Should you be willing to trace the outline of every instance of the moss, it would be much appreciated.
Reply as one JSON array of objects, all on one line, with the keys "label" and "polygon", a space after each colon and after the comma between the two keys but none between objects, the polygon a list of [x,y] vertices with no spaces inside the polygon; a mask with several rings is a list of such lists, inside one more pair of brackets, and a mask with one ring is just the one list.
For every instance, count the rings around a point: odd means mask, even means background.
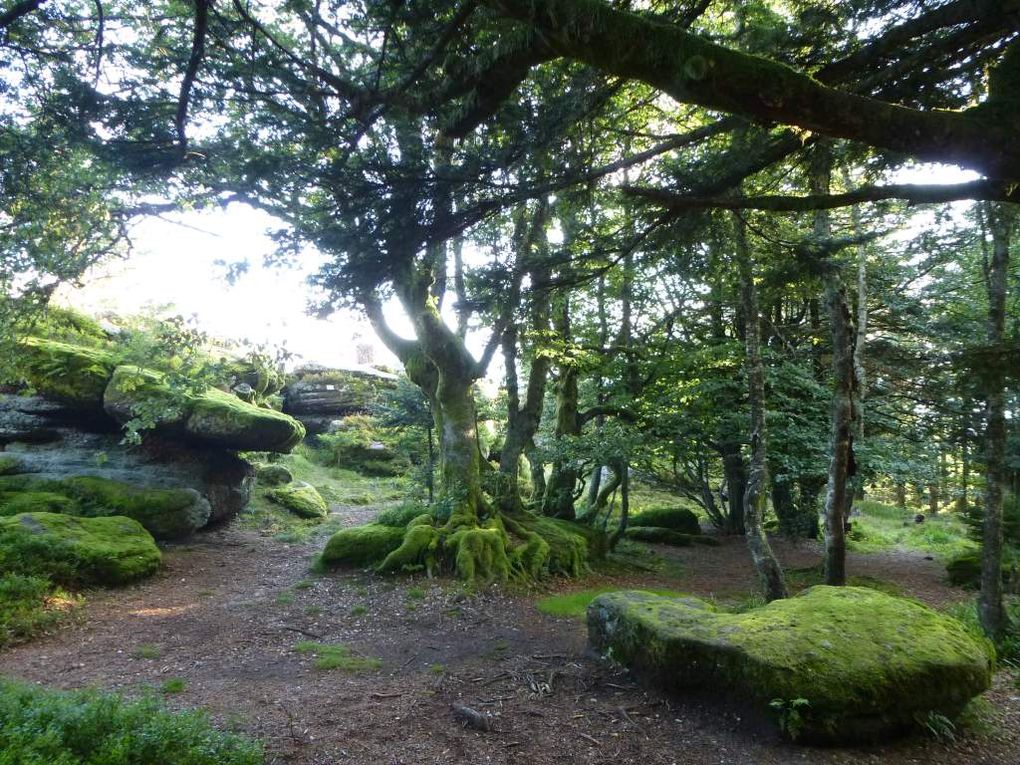
[{"label": "moss", "polygon": [[750,699],[764,708],[773,700],[806,699],[809,705],[804,715],[804,739],[835,742],[876,739],[911,728],[917,718],[936,713],[953,719],[971,699],[989,686],[994,653],[987,641],[975,640],[962,624],[915,602],[862,588],[818,586],[797,596],[739,614],[716,613],[706,605],[633,592],[600,595],[588,609],[589,639],[597,650],[674,688],[726,689],[736,697]]},{"label": "moss", "polygon": [[89,348],[30,336],[21,342],[18,363],[19,370],[29,385],[41,394],[73,404],[92,407],[102,404],[105,389],[114,372],[115,363],[112,353],[101,349]]},{"label": "moss", "polygon": [[696,515],[689,509],[682,507],[660,507],[646,509],[630,518],[628,523],[632,527],[653,527],[669,529],[689,535],[697,535],[701,534],[700,524]]},{"label": "moss", "polygon": [[160,373],[131,366],[119,366],[114,372],[103,398],[104,409],[123,424],[143,411],[152,418],[156,427],[181,432],[190,437],[235,450],[288,452],[305,438],[304,425],[286,414],[246,403],[231,394],[213,388],[200,395],[172,391],[164,382]]},{"label": "moss", "polygon": [[322,563],[328,566],[349,564],[365,566],[378,564],[401,545],[404,537],[405,529],[373,524],[341,529],[329,539],[321,557]]},{"label": "moss", "polygon": [[[541,612],[551,616],[573,618],[584,618],[587,608],[596,597],[605,593],[619,591],[624,588],[609,586],[599,587],[599,588],[579,590],[550,596],[541,599],[536,602],[536,608]],[[639,591],[670,597],[687,597],[686,593],[667,589],[649,589]]]},{"label": "moss", "polygon": [[[379,572],[414,571],[424,569],[431,575],[437,568],[441,539],[440,532],[431,525],[431,516],[424,516],[424,522],[412,522],[407,528],[399,547],[389,553],[378,567]],[[420,516],[414,521],[423,521]]]},{"label": "moss", "polygon": [[302,482],[296,482],[266,491],[266,496],[274,502],[281,505],[300,517],[307,518],[325,518],[330,513],[326,502],[316,489],[312,485]]},{"label": "moss", "polygon": [[475,528],[463,528],[453,533],[446,542],[446,546],[451,551],[456,573],[463,580],[476,584],[496,582],[501,583],[506,582],[510,579],[511,569],[510,557],[508,553],[508,538],[505,530],[499,524],[492,524],[487,527]]},{"label": "moss", "polygon": [[337,669],[349,672],[376,670],[382,667],[382,662],[379,658],[358,656],[347,646],[340,644],[332,644],[304,641],[295,645],[295,651],[304,654],[310,654],[314,656],[314,665],[317,669],[328,670]]},{"label": "moss", "polygon": [[265,463],[255,464],[256,475],[259,483],[268,486],[279,486],[293,482],[293,476],[291,472],[285,465],[273,463],[267,464]]},{"label": "moss", "polygon": [[696,544],[711,546],[718,546],[720,542],[716,538],[697,534],[691,534],[678,531],[673,529],[653,526],[628,527],[625,534],[627,538],[643,542],[664,544],[674,546],[689,546]]},{"label": "moss", "polygon": [[60,480],[46,480],[28,476],[0,478],[0,515],[11,515],[21,512],[51,512],[91,517],[112,516],[124,516],[136,520],[157,539],[176,539],[190,535],[207,523],[211,512],[208,501],[193,489],[139,488],[106,478],[83,476]]},{"label": "moss", "polygon": [[17,458],[5,455],[0,455],[0,476],[4,476],[11,475],[23,472],[23,465]]},{"label": "moss", "polygon": [[46,577],[65,585],[86,584],[122,585],[150,575],[158,569],[162,557],[151,536],[137,521],[124,517],[83,518],[51,513],[25,513],[0,519],[0,572]]}]

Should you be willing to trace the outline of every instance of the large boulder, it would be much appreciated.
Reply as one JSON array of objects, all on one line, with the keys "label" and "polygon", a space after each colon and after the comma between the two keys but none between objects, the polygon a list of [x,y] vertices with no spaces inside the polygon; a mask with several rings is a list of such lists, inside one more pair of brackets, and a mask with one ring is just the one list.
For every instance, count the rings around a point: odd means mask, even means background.
[{"label": "large boulder", "polygon": [[350,565],[366,566],[379,564],[392,552],[401,546],[407,529],[372,523],[365,525],[341,529],[330,538],[321,556],[322,563],[327,566]]},{"label": "large boulder", "polygon": [[331,369],[315,365],[309,365],[295,370],[283,391],[283,411],[300,420],[309,433],[316,434],[327,432],[333,422],[352,414],[365,413],[373,404],[378,402],[383,391],[395,385],[396,376],[374,370],[357,370]]},{"label": "large boulder", "polygon": [[123,445],[118,425],[101,411],[79,410],[38,397],[0,396],[0,457],[8,468],[4,473],[30,475],[34,478],[55,481],[81,476],[92,476],[118,482],[140,489],[189,489],[198,492],[209,505],[208,524],[219,523],[232,517],[249,503],[254,481],[254,471],[250,464],[228,450],[148,432],[139,446]]},{"label": "large boulder", "polygon": [[27,382],[35,391],[55,400],[85,407],[98,407],[102,402],[105,388],[113,373],[115,363],[110,353],[104,350],[65,343],[42,338],[28,337],[21,341],[19,367]]},{"label": "large boulder", "polygon": [[304,438],[305,430],[301,423],[286,414],[244,402],[234,395],[212,388],[200,395],[174,394],[164,383],[159,373],[130,366],[120,366],[115,371],[103,397],[103,405],[106,412],[120,423],[126,423],[143,411],[155,421],[157,429],[231,450],[288,452]]},{"label": "large boulder", "polygon": [[259,463],[254,465],[256,472],[256,477],[260,485],[271,486],[279,486],[293,482],[293,475],[287,466],[279,463]]},{"label": "large boulder", "polygon": [[293,482],[267,491],[266,496],[274,502],[281,505],[300,517],[307,518],[325,518],[329,512],[328,504],[313,486],[304,482]]},{"label": "large boulder", "polygon": [[46,577],[64,585],[123,585],[153,574],[159,567],[161,559],[160,553],[152,537],[137,521],[121,516],[87,518],[42,512],[34,512],[0,518],[0,574],[13,573]]},{"label": "large boulder", "polygon": [[905,731],[936,714],[953,720],[971,699],[989,687],[994,653],[987,642],[973,637],[959,622],[917,603],[864,588],[817,586],[795,597],[739,614],[717,612],[710,604],[693,598],[678,599],[639,592],[615,592],[597,597],[588,608],[589,643],[596,651],[672,689],[713,691],[779,711],[782,732],[806,741],[836,743],[876,740]]},{"label": "large boulder", "polygon": [[647,509],[632,516],[629,521],[629,525],[633,527],[652,528],[663,528],[689,535],[699,535],[701,531],[699,520],[691,510],[683,507],[660,507]]}]

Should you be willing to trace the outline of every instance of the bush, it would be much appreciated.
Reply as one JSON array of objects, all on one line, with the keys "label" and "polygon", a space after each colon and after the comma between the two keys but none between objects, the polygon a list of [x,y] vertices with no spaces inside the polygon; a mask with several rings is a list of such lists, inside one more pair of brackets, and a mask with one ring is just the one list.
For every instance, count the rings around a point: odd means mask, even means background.
[{"label": "bush", "polygon": [[325,452],[327,464],[334,466],[351,469],[369,476],[390,477],[406,473],[410,468],[410,461],[404,454],[393,430],[380,425],[376,418],[364,415],[352,415],[344,418],[342,430],[317,436],[321,452]]},{"label": "bush", "polygon": [[702,532],[696,515],[689,509],[681,507],[660,507],[646,509],[632,517],[629,522],[630,527],[653,527],[671,529],[688,535],[698,535]]},{"label": "bush", "polygon": [[262,746],[245,738],[215,730],[202,712],[173,713],[166,711],[153,697],[130,703],[117,696],[94,691],[58,692],[0,679],[0,765],[51,763],[55,765],[136,765],[143,763],[166,765],[258,765],[264,761]]}]

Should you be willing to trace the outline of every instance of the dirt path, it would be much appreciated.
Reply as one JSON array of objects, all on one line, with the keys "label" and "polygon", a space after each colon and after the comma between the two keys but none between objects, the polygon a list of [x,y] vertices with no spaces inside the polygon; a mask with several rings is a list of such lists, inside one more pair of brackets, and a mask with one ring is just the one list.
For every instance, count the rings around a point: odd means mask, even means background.
[{"label": "dirt path", "polygon": [[[290,546],[237,528],[204,533],[194,544],[168,549],[162,574],[131,589],[91,594],[84,625],[0,654],[0,673],[64,688],[91,685],[133,693],[177,677],[186,680],[185,690],[168,698],[173,707],[207,707],[219,724],[266,740],[271,762],[303,764],[492,763],[594,763],[778,765],[782,763],[972,763],[1014,765],[1020,761],[1020,691],[1002,674],[990,696],[997,711],[990,732],[966,737],[950,745],[918,738],[880,749],[821,750],[783,745],[768,728],[746,720],[741,713],[698,700],[672,698],[636,687],[628,675],[610,670],[584,655],[584,624],[538,614],[529,595],[494,592],[466,597],[455,583],[381,578],[350,570],[315,577],[308,564],[318,545]],[[669,586],[719,598],[746,594],[754,578],[741,541],[728,539],[718,548],[693,547],[670,552],[683,568],[679,580],[659,574],[625,577],[628,584]],[[918,554],[854,556],[850,571],[899,582],[907,592],[929,602],[945,603],[963,595],[941,584],[941,568]],[[382,658],[381,670],[353,674],[315,669],[311,657],[293,649],[300,640],[344,643],[363,655]],[[459,701],[492,714],[496,730],[486,733],[463,728],[451,716],[451,705]],[[779,545],[777,550],[788,567],[809,566],[819,559],[814,545]]]}]

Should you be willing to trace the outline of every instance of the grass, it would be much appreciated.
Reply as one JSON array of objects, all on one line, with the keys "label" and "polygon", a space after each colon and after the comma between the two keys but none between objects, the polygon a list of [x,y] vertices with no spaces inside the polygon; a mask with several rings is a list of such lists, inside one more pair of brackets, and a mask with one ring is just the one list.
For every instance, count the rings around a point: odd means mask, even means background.
[{"label": "grass", "polygon": [[181,693],[187,688],[187,682],[185,679],[177,677],[172,677],[163,682],[160,688],[163,694],[168,695]]},{"label": "grass", "polygon": [[48,632],[74,618],[80,611],[83,599],[54,586],[47,578],[7,573],[0,577],[0,649]]},{"label": "grass", "polygon": [[278,605],[291,605],[294,601],[294,594],[290,592],[279,592],[275,598],[275,603]]},{"label": "grass", "polygon": [[[788,569],[784,572],[788,586],[794,592],[824,583],[824,572],[822,566],[813,566],[808,568]],[[851,586],[864,587],[895,596],[903,596],[903,588],[895,583],[886,581],[878,578],[865,575],[853,575],[847,577],[847,585]]]},{"label": "grass", "polygon": [[137,701],[126,701],[118,696],[91,690],[68,692],[54,691],[0,679],[0,762],[13,764],[96,765],[136,765],[140,763],[158,763],[162,765],[261,765],[265,761],[261,745],[246,738],[216,730],[202,712],[169,712],[153,695]]},{"label": "grass", "polygon": [[[1009,632],[999,643],[996,647],[998,660],[1002,663],[1008,664],[1020,671],[1020,596],[1011,596],[1006,599],[1006,606],[1012,626]],[[953,604],[945,609],[946,613],[961,622],[975,637],[983,638],[984,634],[979,623],[976,602],[975,598]]]},{"label": "grass", "polygon": [[[598,596],[605,593],[629,589],[639,589],[614,586],[605,586],[596,588],[581,590],[545,597],[536,602],[537,609],[545,614],[558,617],[583,618],[589,604]],[[672,596],[683,596],[689,594],[669,589],[641,589],[644,591],[659,595]]]},{"label": "grass", "polygon": [[381,668],[382,662],[380,658],[358,656],[348,647],[342,644],[332,644],[304,641],[295,645],[294,650],[302,654],[308,654],[314,656],[314,665],[317,669],[326,670],[338,669],[344,671],[353,672],[377,670]]},{"label": "grass", "polygon": [[160,658],[161,654],[161,650],[158,646],[151,644],[139,644],[132,653],[133,658],[148,660],[154,660]]},{"label": "grass", "polygon": [[426,594],[424,589],[420,587],[415,586],[409,588],[406,593],[407,600],[417,600],[419,601],[424,599]]},{"label": "grass", "polygon": [[915,510],[903,509],[875,501],[863,500],[855,503],[862,515],[853,519],[854,529],[848,536],[848,549],[858,552],[873,552],[901,547],[926,553],[945,561],[963,553],[977,549],[977,544],[968,537],[968,528],[961,518],[949,510],[934,516],[928,516],[922,524],[914,523]]},{"label": "grass", "polygon": [[351,611],[351,615],[356,617],[364,615],[368,612],[368,608],[365,605],[359,604],[352,607]]}]

